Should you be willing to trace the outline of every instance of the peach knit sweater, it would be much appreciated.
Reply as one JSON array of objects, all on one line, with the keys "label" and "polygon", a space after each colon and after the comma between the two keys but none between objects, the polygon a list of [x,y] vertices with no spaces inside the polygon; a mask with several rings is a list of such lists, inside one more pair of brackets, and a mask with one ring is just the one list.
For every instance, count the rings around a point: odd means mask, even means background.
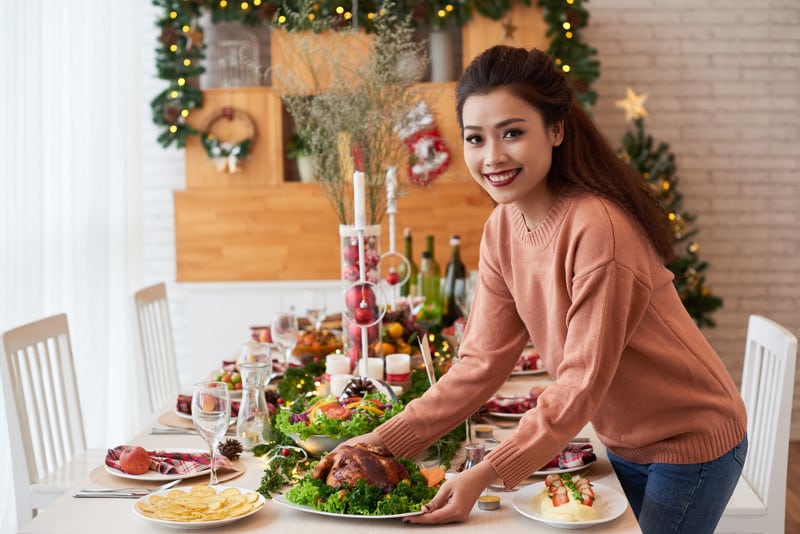
[{"label": "peach knit sweater", "polygon": [[746,414],[739,393],[725,366],[685,310],[672,283],[672,277],[631,219],[613,204],[588,194],[558,199],[540,226],[528,232],[522,214],[512,205],[497,206],[486,223],[480,250],[479,283],[460,351],[461,360],[431,390],[376,430],[394,455],[415,456],[487,401],[508,377],[529,338],[534,342],[553,381],[538,399],[538,405],[522,418],[518,429],[486,457],[510,489],[546,463],[590,420],[600,439],[614,453],[635,463],[698,463],[720,457],[742,439],[746,430]]}]

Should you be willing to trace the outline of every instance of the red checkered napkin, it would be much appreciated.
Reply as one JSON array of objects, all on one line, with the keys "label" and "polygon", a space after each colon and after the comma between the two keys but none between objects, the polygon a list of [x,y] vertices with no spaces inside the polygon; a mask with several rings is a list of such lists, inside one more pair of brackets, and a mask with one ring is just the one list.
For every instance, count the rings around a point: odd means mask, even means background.
[{"label": "red checkered napkin", "polygon": [[[210,464],[210,453],[175,452],[161,451],[148,451],[150,458],[150,470],[163,474],[170,474],[181,475],[197,473],[207,470]],[[126,446],[122,445],[109,449],[104,464],[123,472],[119,459]],[[217,468],[235,469],[233,465],[229,459],[221,455],[216,455]]]}]

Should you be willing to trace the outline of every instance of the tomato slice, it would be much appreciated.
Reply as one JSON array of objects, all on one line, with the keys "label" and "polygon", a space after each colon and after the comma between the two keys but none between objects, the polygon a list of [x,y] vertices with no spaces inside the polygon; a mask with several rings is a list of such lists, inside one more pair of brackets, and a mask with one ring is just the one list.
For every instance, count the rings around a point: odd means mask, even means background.
[{"label": "tomato slice", "polygon": [[319,411],[325,414],[326,417],[330,419],[345,419],[349,417],[351,413],[349,409],[341,405],[337,402],[332,402],[321,405],[318,408]]}]

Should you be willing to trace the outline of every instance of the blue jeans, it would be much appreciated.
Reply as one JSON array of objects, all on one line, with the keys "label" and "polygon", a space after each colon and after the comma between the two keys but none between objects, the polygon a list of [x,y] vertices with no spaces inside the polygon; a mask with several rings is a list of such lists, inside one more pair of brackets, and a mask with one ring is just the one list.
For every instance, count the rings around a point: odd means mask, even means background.
[{"label": "blue jeans", "polygon": [[608,451],[608,457],[618,477],[633,511],[644,534],[680,533],[695,534],[713,533],[741,474],[748,447],[747,436],[741,442],[719,458],[705,463],[685,464],[669,464],[665,463],[639,464],[627,461]]}]

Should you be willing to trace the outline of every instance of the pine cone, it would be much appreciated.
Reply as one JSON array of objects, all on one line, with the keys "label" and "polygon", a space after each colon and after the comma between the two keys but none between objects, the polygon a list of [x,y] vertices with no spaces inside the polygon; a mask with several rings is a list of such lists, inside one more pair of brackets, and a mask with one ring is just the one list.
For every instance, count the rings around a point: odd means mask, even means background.
[{"label": "pine cone", "polygon": [[350,380],[344,389],[341,397],[345,398],[348,397],[363,396],[378,390],[369,378],[361,377],[357,377]]},{"label": "pine cone", "polygon": [[243,446],[239,441],[235,439],[229,438],[219,444],[218,449],[219,453],[231,460],[237,460],[243,451]]}]

